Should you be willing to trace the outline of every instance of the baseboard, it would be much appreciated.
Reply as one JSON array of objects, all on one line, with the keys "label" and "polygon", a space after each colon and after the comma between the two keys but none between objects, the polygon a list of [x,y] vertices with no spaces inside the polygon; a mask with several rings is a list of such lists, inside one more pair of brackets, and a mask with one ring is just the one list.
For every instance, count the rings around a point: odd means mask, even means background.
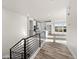
[{"label": "baseboard", "polygon": [[71,48],[70,47],[69,45],[68,48],[74,58],[74,59],[78,59],[77,58],[74,53],[73,53]]}]

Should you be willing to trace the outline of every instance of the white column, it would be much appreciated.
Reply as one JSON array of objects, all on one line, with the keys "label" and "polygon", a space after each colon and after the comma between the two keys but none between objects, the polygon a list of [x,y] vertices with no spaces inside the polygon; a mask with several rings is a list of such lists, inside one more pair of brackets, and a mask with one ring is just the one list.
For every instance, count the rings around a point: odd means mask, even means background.
[{"label": "white column", "polygon": [[51,33],[52,35],[55,31],[55,20],[52,20],[51,23],[52,28],[51,29]]},{"label": "white column", "polygon": [[55,20],[52,20],[52,25],[51,23],[52,29],[51,27],[52,30],[51,31],[52,33],[50,34],[54,34],[53,37],[54,38],[53,41],[54,43],[55,41]]}]

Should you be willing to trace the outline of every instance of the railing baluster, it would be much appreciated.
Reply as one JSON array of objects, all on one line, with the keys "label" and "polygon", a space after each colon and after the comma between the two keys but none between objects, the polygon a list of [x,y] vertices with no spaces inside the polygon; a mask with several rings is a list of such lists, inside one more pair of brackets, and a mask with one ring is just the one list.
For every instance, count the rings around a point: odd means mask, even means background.
[{"label": "railing baluster", "polygon": [[12,59],[12,55],[11,50],[10,48],[10,59]]},{"label": "railing baluster", "polygon": [[24,59],[26,59],[26,40],[24,38]]},{"label": "railing baluster", "polygon": [[39,32],[39,47],[41,47],[41,37]]}]

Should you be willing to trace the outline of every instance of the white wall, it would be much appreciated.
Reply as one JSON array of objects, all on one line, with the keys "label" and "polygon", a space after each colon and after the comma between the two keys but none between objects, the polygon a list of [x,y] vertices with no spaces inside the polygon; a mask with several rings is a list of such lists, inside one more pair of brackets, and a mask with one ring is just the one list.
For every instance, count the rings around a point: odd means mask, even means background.
[{"label": "white wall", "polygon": [[69,3],[68,7],[69,7],[67,10],[67,14],[69,11],[70,15],[67,15],[67,35],[68,47],[75,58],[76,59],[77,57],[77,15],[76,8],[77,10],[76,6],[77,8],[76,3],[77,5],[76,0],[70,0]]},{"label": "white wall", "polygon": [[3,56],[1,57],[8,57],[9,55],[9,49],[22,38],[24,38],[24,37],[28,35],[26,35],[27,33],[27,18],[26,17],[16,13],[7,9],[3,8],[2,11],[2,54]]}]

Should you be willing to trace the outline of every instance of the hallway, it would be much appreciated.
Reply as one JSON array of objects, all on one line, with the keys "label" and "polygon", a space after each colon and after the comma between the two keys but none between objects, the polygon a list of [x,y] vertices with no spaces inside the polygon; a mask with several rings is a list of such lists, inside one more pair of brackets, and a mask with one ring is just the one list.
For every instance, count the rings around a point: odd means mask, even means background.
[{"label": "hallway", "polygon": [[36,56],[35,59],[74,59],[67,47],[63,44],[59,43],[46,42],[43,46],[41,50],[40,48],[40,50]]},{"label": "hallway", "polygon": [[[77,25],[76,25],[77,23],[76,18],[77,20],[76,4],[76,0],[2,0],[2,59],[34,59],[77,59],[77,39]],[[57,43],[52,43],[55,42]]]}]

